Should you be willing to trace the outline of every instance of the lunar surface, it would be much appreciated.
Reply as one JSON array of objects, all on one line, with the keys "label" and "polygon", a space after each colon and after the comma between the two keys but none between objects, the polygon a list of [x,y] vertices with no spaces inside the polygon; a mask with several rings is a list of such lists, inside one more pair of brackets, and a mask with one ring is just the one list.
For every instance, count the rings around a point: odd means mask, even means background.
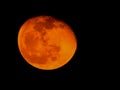
[{"label": "lunar surface", "polygon": [[19,50],[21,54],[27,63],[28,63],[34,67],[39,68],[37,69],[47,70],[51,70],[59,68],[63,66],[69,62],[75,53],[75,52],[77,48],[77,43],[75,35],[72,29],[64,22],[53,17],[49,16],[38,16],[29,19],[22,25],[18,33],[18,44]]}]

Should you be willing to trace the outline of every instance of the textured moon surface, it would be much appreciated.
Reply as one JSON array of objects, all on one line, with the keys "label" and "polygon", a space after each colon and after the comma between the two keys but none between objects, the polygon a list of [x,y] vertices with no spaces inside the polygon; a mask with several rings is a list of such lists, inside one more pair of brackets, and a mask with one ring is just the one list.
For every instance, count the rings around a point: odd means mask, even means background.
[{"label": "textured moon surface", "polygon": [[75,52],[77,48],[77,43],[75,35],[72,29],[67,24],[62,21],[50,16],[39,16],[28,19],[23,25],[22,25],[18,33],[18,44],[19,50],[21,54],[26,61],[27,62],[34,67],[38,68],[39,69],[47,70],[51,70],[59,68],[68,63],[75,53]]}]

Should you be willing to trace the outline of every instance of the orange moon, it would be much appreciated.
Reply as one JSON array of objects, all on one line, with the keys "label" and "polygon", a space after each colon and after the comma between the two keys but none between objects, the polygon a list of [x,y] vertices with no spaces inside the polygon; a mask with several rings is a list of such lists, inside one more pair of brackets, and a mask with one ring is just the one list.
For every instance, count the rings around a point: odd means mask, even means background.
[{"label": "orange moon", "polygon": [[37,17],[33,17],[24,22],[20,29],[19,28],[18,37],[18,47],[21,54],[27,63],[31,65],[36,68],[44,70],[51,70],[59,68],[63,66],[69,62],[72,58],[74,55],[77,48],[77,41],[74,33],[70,26],[61,20],[55,18],[51,16],[35,16]]}]

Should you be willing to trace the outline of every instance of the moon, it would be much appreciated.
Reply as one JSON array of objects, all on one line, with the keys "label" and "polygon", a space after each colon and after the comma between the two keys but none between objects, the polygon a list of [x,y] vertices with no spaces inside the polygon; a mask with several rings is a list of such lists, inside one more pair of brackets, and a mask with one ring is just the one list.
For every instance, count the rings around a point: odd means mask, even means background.
[{"label": "moon", "polygon": [[52,70],[57,69],[63,66],[69,62],[72,58],[74,55],[77,48],[77,40],[75,34],[69,25],[64,22],[63,21],[51,16],[35,16],[37,17],[28,18],[30,19],[26,20],[20,28],[18,34],[18,40],[17,38],[18,46],[19,50],[22,56],[26,62],[36,68],[44,70]]}]

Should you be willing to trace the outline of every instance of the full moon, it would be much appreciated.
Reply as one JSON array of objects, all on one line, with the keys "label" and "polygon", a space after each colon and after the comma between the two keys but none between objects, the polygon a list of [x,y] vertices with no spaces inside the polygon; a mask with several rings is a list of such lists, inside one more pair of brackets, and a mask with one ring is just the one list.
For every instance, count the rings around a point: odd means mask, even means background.
[{"label": "full moon", "polygon": [[51,16],[35,16],[37,17],[28,18],[30,19],[26,20],[20,28],[18,34],[18,46],[20,53],[26,62],[36,68],[43,70],[52,70],[57,69],[64,66],[66,64],[71,60],[74,55],[77,48],[77,41],[75,35],[75,34],[70,26],[63,21]]}]

